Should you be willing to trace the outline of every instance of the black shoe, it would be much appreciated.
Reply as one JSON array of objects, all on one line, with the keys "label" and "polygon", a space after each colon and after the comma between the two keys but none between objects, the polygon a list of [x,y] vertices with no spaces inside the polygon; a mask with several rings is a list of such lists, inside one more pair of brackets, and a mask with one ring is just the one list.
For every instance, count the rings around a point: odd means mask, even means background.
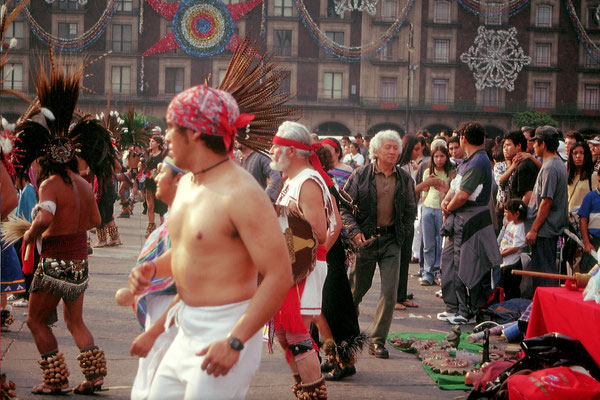
[{"label": "black shoe", "polygon": [[321,363],[321,372],[322,372],[326,373],[334,370],[335,369],[335,365],[331,364],[329,361],[325,361],[322,365]]},{"label": "black shoe", "polygon": [[330,372],[324,375],[324,379],[328,381],[338,381],[355,374],[357,372],[353,364],[352,366],[343,368],[337,367],[335,368]]},{"label": "black shoe", "polygon": [[371,343],[369,346],[369,354],[373,355],[377,358],[388,359],[389,357],[389,353],[387,349],[386,349],[384,345],[376,343]]}]

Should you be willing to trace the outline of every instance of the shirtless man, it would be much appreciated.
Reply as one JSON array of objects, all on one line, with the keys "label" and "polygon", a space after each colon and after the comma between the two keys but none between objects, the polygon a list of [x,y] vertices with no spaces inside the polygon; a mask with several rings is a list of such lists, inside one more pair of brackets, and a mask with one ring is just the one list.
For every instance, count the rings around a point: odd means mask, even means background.
[{"label": "shirtless man", "polygon": [[[329,328],[321,313],[323,284],[327,275],[326,251],[335,241],[341,229],[339,215],[327,188],[331,181],[324,171],[314,152],[310,132],[302,125],[294,122],[286,121],[279,128],[270,151],[272,159],[271,168],[283,172],[288,178],[276,203],[287,207],[303,216],[311,225],[320,245],[317,251],[317,261],[314,270],[301,282],[291,288],[284,307],[286,314],[281,321],[298,320],[301,314],[304,323],[291,324],[275,320],[275,328],[278,339],[285,350],[296,382],[292,389],[299,398],[306,393],[311,398],[315,398],[316,392],[326,393],[325,382],[321,374],[318,358],[313,348],[312,340],[306,329],[314,318],[323,337],[332,338]],[[296,300],[299,291],[301,297],[299,307],[292,311],[291,302]]]},{"label": "shirtless man", "polygon": [[[83,321],[82,313],[85,290],[88,284],[87,241],[87,230],[100,224],[100,214],[90,185],[77,172],[77,161],[74,157],[69,164],[56,164],[51,161],[42,163],[41,174],[50,176],[39,186],[39,202],[33,209],[37,213],[31,226],[22,239],[26,245],[41,237],[42,246],[40,263],[34,275],[30,295],[27,322],[43,362],[50,358],[66,368],[63,355],[58,352],[58,343],[47,322],[52,316],[61,298],[64,303],[64,320],[84,358],[92,351],[95,358],[99,351],[94,344],[94,339]],[[86,380],[79,386],[75,388],[75,392],[90,394],[101,387],[106,372],[106,368],[98,374],[86,374]],[[67,374],[63,372],[56,383],[41,383],[31,391],[35,394],[58,393],[68,387]],[[100,351],[103,364],[105,355]],[[41,363],[43,371],[46,364]]]},{"label": "shirtless man", "polygon": [[[173,276],[181,299],[173,308],[167,322],[174,316],[179,326],[179,332],[160,365],[151,387],[149,399],[244,398],[260,362],[262,343],[261,328],[278,310],[292,282],[289,254],[272,205],[262,189],[250,175],[228,157],[237,127],[248,124],[253,116],[239,113],[237,103],[228,93],[203,86],[196,86],[176,95],[167,109],[167,141],[170,147],[170,155],[178,167],[192,172],[181,179],[171,210],[168,226],[172,248],[153,263],[145,263],[133,269],[130,275],[130,287],[135,294],[147,287],[153,277]],[[257,289],[257,280],[259,273],[263,279]]]}]

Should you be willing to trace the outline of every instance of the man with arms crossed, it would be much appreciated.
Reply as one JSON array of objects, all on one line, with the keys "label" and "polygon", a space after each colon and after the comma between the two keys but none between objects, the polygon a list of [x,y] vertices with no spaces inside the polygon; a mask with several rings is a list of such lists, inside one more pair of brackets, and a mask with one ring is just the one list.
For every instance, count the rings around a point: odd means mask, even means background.
[{"label": "man with arms crossed", "polygon": [[[253,116],[241,114],[235,101],[228,93],[203,86],[196,86],[177,95],[169,105],[166,117],[168,127],[166,138],[170,146],[170,154],[177,167],[192,171],[181,179],[169,219],[168,227],[172,242],[171,250],[151,263],[145,263],[133,269],[130,275],[130,287],[135,294],[147,287],[153,277],[173,276],[181,299],[171,310],[167,324],[174,318],[179,326],[179,332],[158,369],[150,391],[149,399],[187,399],[244,398],[260,362],[262,335],[259,330],[279,308],[292,282],[289,254],[272,205],[262,189],[247,172],[230,160],[229,155],[237,127],[247,125]],[[257,288],[258,273],[262,278],[261,285]]]}]

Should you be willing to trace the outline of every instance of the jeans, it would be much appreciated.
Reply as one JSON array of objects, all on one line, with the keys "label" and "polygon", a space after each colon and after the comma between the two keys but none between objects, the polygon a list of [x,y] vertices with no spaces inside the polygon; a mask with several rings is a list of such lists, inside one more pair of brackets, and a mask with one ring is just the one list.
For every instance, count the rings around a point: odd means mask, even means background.
[{"label": "jeans", "polygon": [[439,273],[441,253],[441,238],[440,231],[442,224],[442,210],[423,206],[422,217],[423,242],[424,268],[424,272],[423,279],[426,279],[430,283],[432,283],[436,273]]},{"label": "jeans", "polygon": [[354,304],[357,310],[364,296],[371,287],[376,265],[379,265],[381,284],[380,297],[376,311],[371,334],[371,342],[384,345],[392,322],[397,293],[400,270],[400,249],[394,234],[388,234],[378,238],[373,242],[360,250],[350,271],[351,287]]}]

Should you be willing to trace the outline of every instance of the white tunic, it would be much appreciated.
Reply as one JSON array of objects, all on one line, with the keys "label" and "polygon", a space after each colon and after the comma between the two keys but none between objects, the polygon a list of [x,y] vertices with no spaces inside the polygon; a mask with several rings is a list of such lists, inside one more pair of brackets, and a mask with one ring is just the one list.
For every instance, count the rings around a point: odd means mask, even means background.
[{"label": "white tunic", "polygon": [[[300,192],[303,184],[309,179],[314,181],[318,184],[322,191],[328,225],[329,229],[335,228],[335,214],[333,210],[333,205],[326,185],[323,179],[318,172],[311,168],[305,168],[293,178],[287,180],[277,200],[277,204],[299,210],[300,216],[304,216],[299,204]],[[327,267],[326,260],[321,260],[317,259],[314,270],[307,276],[303,293],[301,299],[301,315],[318,315],[321,313],[323,285],[327,274]],[[288,223],[281,218],[280,224],[283,228]]]}]

